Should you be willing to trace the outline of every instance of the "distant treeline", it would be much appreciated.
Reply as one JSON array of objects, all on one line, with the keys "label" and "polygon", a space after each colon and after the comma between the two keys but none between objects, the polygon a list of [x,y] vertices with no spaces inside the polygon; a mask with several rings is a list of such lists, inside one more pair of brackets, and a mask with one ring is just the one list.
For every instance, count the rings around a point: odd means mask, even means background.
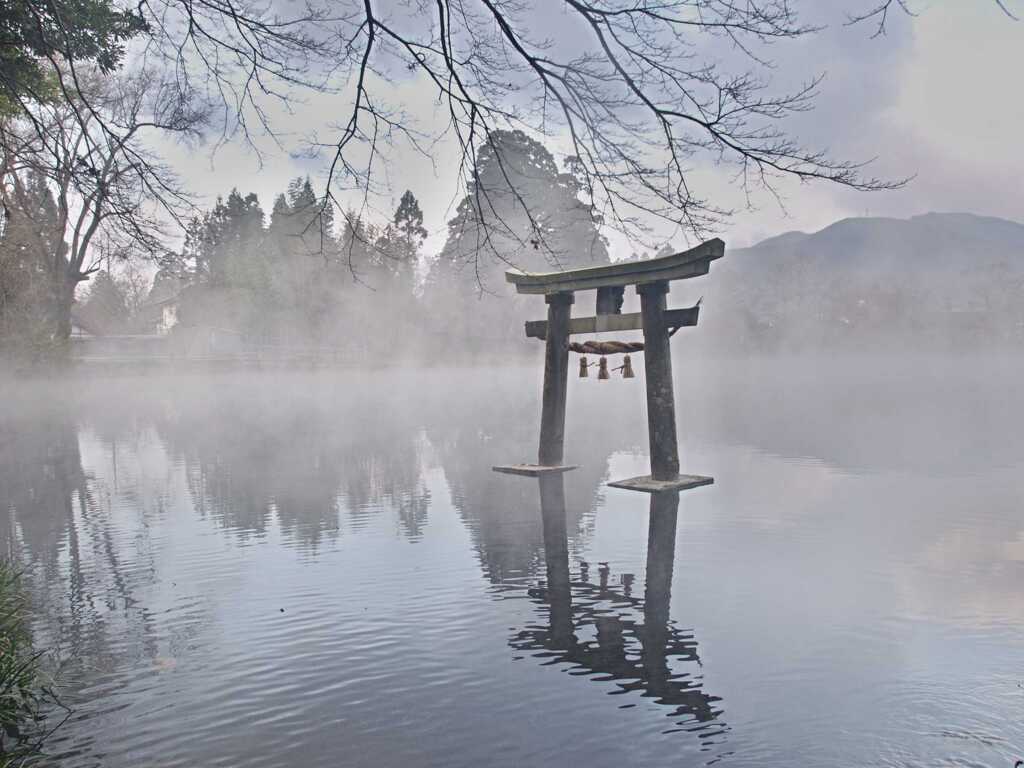
[{"label": "distant treeline", "polygon": [[[305,178],[296,179],[275,198],[268,214],[255,194],[233,190],[190,222],[181,252],[161,256],[152,285],[140,284],[138,266],[130,260],[107,259],[113,268],[95,272],[72,311],[74,332],[93,336],[166,334],[173,354],[216,355],[301,349],[319,351],[345,360],[384,362],[409,355],[449,360],[479,353],[508,354],[510,340],[522,341],[522,309],[509,300],[503,272],[511,266],[543,270],[609,261],[607,246],[599,232],[600,218],[580,200],[580,181],[569,168],[564,173],[544,146],[517,131],[498,132],[476,153],[477,178],[457,207],[441,252],[432,258],[422,252],[427,233],[418,199],[406,190],[390,219],[378,220],[352,210],[341,212]],[[7,350],[38,351],[59,343],[45,278],[54,251],[52,244],[20,235],[9,216],[0,239],[0,269],[6,299],[0,306],[0,341]],[[45,185],[40,185],[38,205],[18,220],[36,223],[56,214]]]},{"label": "distant treeline", "polygon": [[[413,359],[438,362],[516,356],[540,347],[524,338],[522,321],[544,317],[542,301],[513,295],[503,276],[507,269],[547,270],[610,262],[599,215],[581,201],[582,180],[571,157],[562,170],[543,146],[519,132],[495,132],[476,155],[478,175],[447,225],[447,239],[437,255],[423,253],[428,233],[418,199],[406,190],[389,218],[338,210],[307,178],[297,178],[275,198],[268,214],[256,196],[233,190],[191,221],[179,252],[162,256],[151,284],[135,259],[109,258],[114,269],[95,272],[72,312],[76,333],[101,337],[123,335],[164,336],[166,354],[192,356],[304,354],[357,364]],[[960,349],[1024,344],[1024,225],[961,214],[933,214],[911,219],[848,219],[813,234],[789,233],[746,249],[730,250],[709,276],[677,286],[669,300],[678,307],[705,295],[700,327],[686,334],[695,343],[725,352],[845,351],[932,347]],[[46,183],[28,186],[30,208],[7,212],[0,238],[0,344],[5,352],[37,357],[61,343],[50,276],[58,246],[47,238],[47,220],[60,214]],[[580,295],[574,314],[592,313],[590,296]]]}]

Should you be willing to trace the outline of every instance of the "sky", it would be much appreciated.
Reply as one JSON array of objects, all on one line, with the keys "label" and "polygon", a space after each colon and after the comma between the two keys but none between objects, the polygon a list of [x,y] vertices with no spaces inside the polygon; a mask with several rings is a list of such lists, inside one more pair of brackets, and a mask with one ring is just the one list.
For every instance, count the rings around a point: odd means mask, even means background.
[{"label": "sky", "polygon": [[[782,204],[769,194],[755,194],[750,203],[731,181],[733,173],[708,161],[697,161],[688,179],[702,196],[735,213],[714,232],[733,247],[743,247],[788,230],[816,231],[839,219],[864,215],[906,217],[933,211],[963,211],[1024,221],[1024,196],[1019,191],[1024,172],[1024,152],[1019,145],[1024,123],[1024,21],[1014,21],[989,0],[919,0],[911,5],[916,15],[892,14],[885,34],[874,38],[871,24],[847,26],[847,14],[872,6],[871,0],[804,0],[797,5],[804,20],[826,27],[811,37],[776,44],[768,51],[774,65],[768,76],[782,89],[824,73],[815,109],[790,120],[785,127],[810,146],[828,149],[832,156],[850,160],[872,160],[871,174],[888,179],[914,177],[902,190],[860,193],[825,183],[779,182]],[[308,174],[316,184],[323,179],[327,160],[303,153],[303,139],[313,133],[323,141],[338,133],[329,123],[346,115],[348,95],[306,94],[290,115],[279,113],[279,124],[287,127],[283,148],[261,140],[261,157],[243,143],[231,143],[212,151],[212,146],[162,146],[161,150],[188,185],[208,203],[233,188],[258,194],[266,212],[291,178]],[[454,169],[459,156],[454,145],[440,143],[427,158],[399,145],[381,169],[384,191],[371,200],[371,218],[391,215],[404,189],[411,189],[420,201],[429,234],[425,252],[436,253],[444,244],[446,225],[460,196]],[[388,99],[427,125],[439,114],[430,85],[421,77],[408,77],[389,84],[377,83]],[[609,232],[613,258],[629,257],[636,244]],[[560,3],[552,3],[544,22],[558,37]],[[682,248],[687,245],[685,234],[665,229],[657,236]],[[1007,7],[1024,18],[1024,0],[1008,0]],[[548,144],[561,160],[559,136]],[[357,207],[362,195],[351,194],[352,205]]]}]

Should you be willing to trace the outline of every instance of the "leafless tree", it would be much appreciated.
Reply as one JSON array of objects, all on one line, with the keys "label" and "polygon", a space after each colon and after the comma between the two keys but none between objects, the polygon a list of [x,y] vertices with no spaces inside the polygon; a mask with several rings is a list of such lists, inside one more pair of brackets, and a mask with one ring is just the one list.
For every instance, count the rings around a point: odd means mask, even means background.
[{"label": "leafless tree", "polygon": [[170,171],[145,144],[153,132],[170,132],[183,137],[198,135],[207,114],[186,98],[178,86],[157,76],[152,69],[142,69],[116,77],[105,77],[94,71],[78,71],[66,99],[45,101],[34,105],[25,114],[6,118],[0,122],[0,198],[6,212],[27,208],[26,178],[32,174],[46,179],[56,204],[55,219],[38,223],[51,229],[47,241],[54,245],[48,256],[54,314],[53,338],[58,341],[67,340],[71,329],[71,312],[77,286],[100,268],[102,261],[131,255],[158,256],[167,248],[164,230],[169,220],[186,209],[190,200]]},{"label": "leafless tree", "polygon": [[[821,77],[810,71],[803,87],[779,92],[769,80],[771,46],[811,35],[818,29],[802,21],[790,0],[424,0],[310,0],[294,6],[250,0],[141,0],[137,7],[149,34],[144,58],[170,64],[182,94],[213,93],[223,105],[222,140],[263,133],[278,137],[293,131],[291,121],[274,119],[275,110],[297,108],[305,92],[337,92],[345,109],[330,142],[312,138],[313,147],[330,152],[328,200],[343,190],[359,189],[364,196],[378,184],[391,144],[402,141],[429,155],[438,140],[452,136],[462,150],[457,172],[482,213],[491,208],[488,188],[478,183],[476,150],[496,128],[514,129],[567,141],[583,195],[606,224],[640,236],[650,221],[669,222],[699,235],[729,213],[693,187],[693,165],[709,161],[728,167],[743,190],[760,189],[775,194],[779,178],[829,182],[868,192],[900,186],[902,180],[876,178],[861,162],[833,157],[823,149],[806,146],[784,129],[786,117],[810,109]],[[386,83],[417,75],[429,83],[445,113],[440,123],[423,124],[387,99]],[[877,21],[881,32],[892,5],[911,11],[906,0],[851,0],[853,22]],[[544,239],[538,226],[525,242]],[[1007,0],[993,0],[1008,13]]]},{"label": "leafless tree", "polygon": [[[261,129],[281,132],[267,111],[268,99],[292,100],[298,88],[337,89],[347,96],[337,138],[320,146],[332,150],[331,189],[372,188],[388,143],[400,138],[427,153],[441,135],[453,136],[462,150],[459,174],[486,211],[488,190],[476,184],[476,147],[496,128],[522,129],[535,136],[558,135],[568,141],[585,194],[606,222],[637,234],[651,219],[668,221],[699,234],[727,213],[691,185],[693,163],[709,160],[731,167],[742,188],[759,187],[773,193],[779,177],[826,181],[861,190],[888,189],[902,182],[873,177],[862,163],[834,158],[823,150],[806,147],[782,128],[783,119],[810,108],[820,79],[810,72],[806,84],[792,92],[776,92],[765,77],[771,64],[764,57],[769,45],[815,33],[787,0],[562,0],[557,4],[542,0],[353,0],[306,7],[288,18],[267,13],[262,5],[245,2],[146,0],[140,6],[153,33],[154,49],[172,58],[183,81],[202,76],[214,84],[244,133],[255,116]],[[381,83],[417,73],[429,82],[448,113],[442,125],[423,126],[386,99]],[[891,1],[853,15],[858,20],[884,18]],[[721,62],[723,51],[739,51],[746,64],[736,69]]]},{"label": "leafless tree", "polygon": [[[878,37],[885,34],[890,15],[894,11],[909,16],[916,16],[909,0],[880,0],[880,1],[848,16],[848,24],[853,25],[867,22],[875,24],[875,30],[872,37]],[[1016,20],[1018,18],[1011,11],[1006,0],[993,0],[994,4],[1009,18]]]}]

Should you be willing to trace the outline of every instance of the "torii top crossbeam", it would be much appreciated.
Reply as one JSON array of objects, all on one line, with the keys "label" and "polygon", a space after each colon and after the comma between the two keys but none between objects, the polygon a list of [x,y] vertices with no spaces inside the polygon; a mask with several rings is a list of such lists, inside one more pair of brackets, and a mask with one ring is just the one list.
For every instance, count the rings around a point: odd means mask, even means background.
[{"label": "torii top crossbeam", "polygon": [[710,262],[724,256],[725,243],[716,237],[690,250],[658,258],[546,273],[528,273],[517,270],[506,271],[506,280],[514,284],[519,294],[551,294],[671,281],[699,276],[709,273]]},{"label": "torii top crossbeam", "polygon": [[[570,334],[643,329],[651,468],[651,475],[618,482],[611,485],[650,492],[674,491],[711,483],[711,478],[679,474],[679,466],[669,339],[678,327],[697,325],[698,307],[668,310],[665,304],[670,282],[708,274],[711,262],[724,256],[725,243],[716,237],[690,250],[659,258],[547,273],[528,273],[513,269],[505,275],[521,294],[544,295],[548,306],[548,320],[526,322],[526,335],[546,340],[542,418],[538,464],[494,467],[499,471],[530,475],[565,471],[574,467],[562,465]],[[596,316],[570,319],[575,291],[597,290]],[[641,298],[641,313],[621,315],[625,286],[634,285]]]}]

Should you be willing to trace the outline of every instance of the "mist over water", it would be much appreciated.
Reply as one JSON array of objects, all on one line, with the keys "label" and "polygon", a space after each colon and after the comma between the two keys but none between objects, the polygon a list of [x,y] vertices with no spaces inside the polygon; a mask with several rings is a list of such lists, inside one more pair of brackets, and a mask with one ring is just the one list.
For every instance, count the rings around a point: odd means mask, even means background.
[{"label": "mist over water", "polygon": [[918,3],[907,0],[641,0],[233,1],[11,0],[0,13],[0,764],[98,768],[241,766],[260,768],[823,766],[1016,768],[1024,763],[1024,243],[1021,62],[1024,0]]},{"label": "mist over water", "polygon": [[570,380],[566,459],[581,466],[564,476],[566,556],[551,551],[537,480],[493,473],[490,466],[535,458],[541,366],[130,377],[6,384],[0,420],[0,501],[3,547],[24,566],[35,606],[37,643],[59,649],[62,696],[73,712],[50,748],[69,766],[190,765],[507,765],[576,763],[588,765],[1010,765],[1024,738],[1021,471],[1024,466],[1024,417],[1015,388],[1024,367],[1017,357],[773,357],[740,361],[688,356],[689,340],[675,354],[682,471],[715,476],[715,485],[682,493],[673,546],[648,556],[648,496],[610,488],[605,483],[648,471],[643,380]]}]

